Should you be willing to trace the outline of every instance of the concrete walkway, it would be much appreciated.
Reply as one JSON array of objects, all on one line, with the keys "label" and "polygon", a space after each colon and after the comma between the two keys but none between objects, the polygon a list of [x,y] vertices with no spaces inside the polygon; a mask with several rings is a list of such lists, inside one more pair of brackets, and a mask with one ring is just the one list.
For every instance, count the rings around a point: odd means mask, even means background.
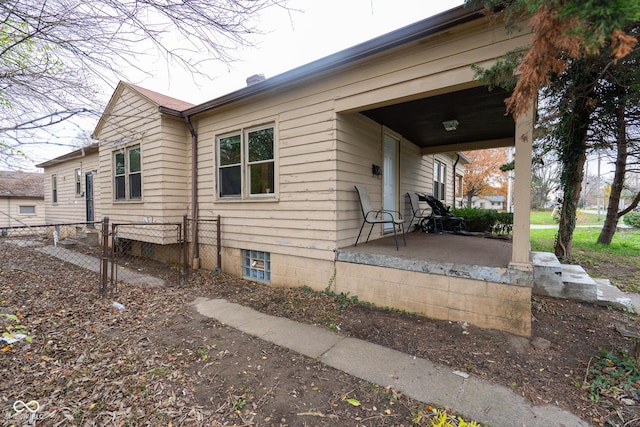
[{"label": "concrete walkway", "polygon": [[246,307],[220,299],[197,298],[192,304],[199,313],[246,333],[318,360],[327,365],[381,386],[390,386],[423,403],[443,405],[479,422],[502,427],[562,426],[568,427],[589,425],[572,414],[555,406],[533,406],[508,388],[435,364],[429,361],[361,340],[342,336],[320,327],[295,322],[285,318],[267,315]]},{"label": "concrete walkway", "polygon": [[[93,272],[100,273],[100,259],[61,247],[45,246],[36,250]],[[165,285],[165,281],[159,278],[144,274],[138,273],[126,267],[118,266],[117,271],[117,280],[124,283],[144,285],[156,287]],[[108,268],[111,269],[111,262],[108,262]]]}]

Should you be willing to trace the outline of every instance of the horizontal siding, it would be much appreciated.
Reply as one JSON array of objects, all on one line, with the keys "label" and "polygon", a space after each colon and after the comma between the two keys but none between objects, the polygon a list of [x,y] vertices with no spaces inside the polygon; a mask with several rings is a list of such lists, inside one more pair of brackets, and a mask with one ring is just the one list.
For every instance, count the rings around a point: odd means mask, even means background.
[{"label": "horizontal siding", "polygon": [[458,85],[476,86],[470,64],[489,65],[507,52],[516,48],[528,45],[531,36],[528,32],[507,34],[504,29],[488,26],[481,19],[459,27],[446,33],[447,37],[438,36],[414,42],[410,45],[402,46],[377,57],[352,65],[353,73],[344,73],[334,81],[334,85],[339,88],[339,94],[336,98],[336,109],[340,111],[388,104],[445,92]]},{"label": "horizontal siding", "polygon": [[[181,219],[188,211],[189,196],[190,162],[188,130],[181,120],[161,116],[156,105],[150,102],[135,92],[125,88],[113,107],[98,137],[100,141],[100,188],[103,195],[103,211],[114,221],[140,221],[144,218],[153,217],[154,222],[173,222]],[[142,190],[142,200],[126,202],[114,201],[113,186],[113,153],[119,148],[132,146],[140,143],[141,150]],[[120,146],[113,145],[124,138],[130,141],[126,145]]]},{"label": "horizontal siding", "polygon": [[[0,227],[10,227],[36,225],[40,225],[45,223],[45,205],[43,199],[29,198],[14,198],[0,197]],[[25,206],[34,207],[36,213],[32,214],[20,214],[20,206]]]},{"label": "horizontal siding", "polygon": [[[382,189],[383,183],[381,177],[372,176],[371,168],[372,164],[383,165],[382,126],[360,114],[340,114],[338,122],[339,133],[338,150],[338,175],[337,188],[341,198],[337,206],[338,214],[341,220],[338,224],[338,247],[353,245],[363,220],[361,208],[354,185],[363,185],[369,190],[372,206],[382,206]],[[382,231],[381,227],[377,227],[370,236],[374,239],[381,235]],[[360,152],[360,156],[354,155]]]},{"label": "horizontal siding", "polygon": [[[197,122],[200,140],[198,157],[200,212],[214,212],[222,216],[222,233],[224,246],[233,248],[262,250],[276,253],[326,259],[332,259],[335,246],[335,192],[332,184],[335,180],[335,117],[331,101],[315,94],[308,94],[304,99],[274,97],[246,105],[236,110],[222,112],[214,118],[203,118]],[[270,202],[237,201],[215,200],[216,170],[214,166],[215,137],[234,129],[238,130],[271,121],[275,123],[276,131],[278,183],[277,199]]]},{"label": "horizontal siding", "polygon": [[[85,173],[99,170],[99,153],[93,153],[84,157],[70,160],[44,168],[45,177],[44,182],[45,208],[46,212],[45,219],[47,223],[86,222],[86,190]],[[101,189],[98,181],[101,173],[96,173],[94,177],[94,219],[99,222],[104,215],[101,202]],[[84,195],[80,196],[75,193],[75,169],[81,169],[81,189]],[[57,203],[52,203],[52,175],[57,175]]]}]

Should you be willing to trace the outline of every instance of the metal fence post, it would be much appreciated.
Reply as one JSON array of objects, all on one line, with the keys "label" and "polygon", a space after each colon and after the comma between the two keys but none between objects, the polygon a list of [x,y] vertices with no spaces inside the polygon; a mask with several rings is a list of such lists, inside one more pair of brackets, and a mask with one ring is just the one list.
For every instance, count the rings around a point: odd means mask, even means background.
[{"label": "metal fence post", "polygon": [[221,272],[221,219],[220,215],[217,216],[216,231],[216,235],[217,255],[217,273]]},{"label": "metal fence post", "polygon": [[104,217],[102,224],[102,245],[101,280],[100,294],[102,297],[106,296],[108,274],[107,272],[108,268],[109,244],[108,246],[109,230],[109,217]]},{"label": "metal fence post", "polygon": [[[185,281],[188,274],[188,245],[187,241],[188,231],[187,227],[188,223],[188,219],[186,213],[183,217],[183,236],[182,241],[183,263],[183,282]],[[192,226],[196,226],[193,223]]]},{"label": "metal fence post", "polygon": [[111,263],[110,261],[111,273],[110,281],[112,288],[116,289],[115,288],[117,281],[117,260],[119,248],[117,246],[117,224],[112,222],[111,226],[112,230],[111,232],[112,240]]}]

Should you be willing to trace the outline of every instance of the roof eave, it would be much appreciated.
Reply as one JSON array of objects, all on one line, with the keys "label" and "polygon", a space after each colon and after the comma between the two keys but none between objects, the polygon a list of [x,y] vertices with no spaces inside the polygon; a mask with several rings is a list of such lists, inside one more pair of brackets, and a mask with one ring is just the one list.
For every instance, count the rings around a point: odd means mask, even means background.
[{"label": "roof eave", "polygon": [[42,200],[44,199],[44,195],[15,195],[13,194],[9,195],[5,194],[0,194],[0,198],[9,199],[35,199]]},{"label": "roof eave", "polygon": [[99,151],[99,143],[94,143],[87,146],[83,147],[79,149],[55,158],[36,165],[35,166],[39,168],[42,168],[55,165],[66,161],[84,157],[88,154],[91,154]]},{"label": "roof eave", "polygon": [[436,15],[336,53],[285,72],[260,82],[235,91],[223,96],[179,112],[168,108],[159,108],[163,112],[181,117],[192,116],[275,89],[286,84],[290,84],[317,74],[410,42],[464,23],[483,17],[482,7],[471,8],[462,6],[453,9]]}]

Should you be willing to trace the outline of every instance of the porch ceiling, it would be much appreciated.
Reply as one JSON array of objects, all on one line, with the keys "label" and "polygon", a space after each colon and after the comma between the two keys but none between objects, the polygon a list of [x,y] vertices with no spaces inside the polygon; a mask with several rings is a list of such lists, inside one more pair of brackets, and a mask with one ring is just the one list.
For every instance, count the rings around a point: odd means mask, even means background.
[{"label": "porch ceiling", "polygon": [[[445,151],[454,151],[456,145],[479,141],[495,140],[515,137],[515,122],[511,116],[505,114],[505,100],[510,94],[498,88],[492,91],[483,86],[459,91],[368,110],[361,112],[366,116],[385,126],[391,128],[422,148],[429,148],[451,146]],[[460,122],[456,131],[446,131],[441,122],[454,119]]]}]

